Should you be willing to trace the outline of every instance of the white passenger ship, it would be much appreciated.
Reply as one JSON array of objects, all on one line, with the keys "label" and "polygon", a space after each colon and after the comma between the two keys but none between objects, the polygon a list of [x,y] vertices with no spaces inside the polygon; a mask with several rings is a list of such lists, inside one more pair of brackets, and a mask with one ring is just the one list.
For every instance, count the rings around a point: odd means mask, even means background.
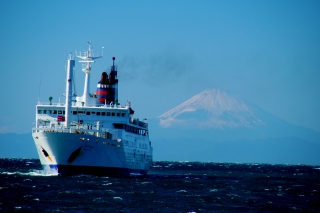
[{"label": "white passenger ship", "polygon": [[36,106],[36,126],[32,130],[32,135],[44,171],[48,173],[56,173],[60,175],[89,174],[96,175],[146,175],[152,163],[152,148],[149,139],[148,125],[146,120],[140,120],[133,117],[134,112],[130,106],[130,102],[127,102],[125,106],[121,106],[118,101],[118,89],[117,68],[114,64],[115,57],[109,74],[104,71],[97,86],[96,93],[90,95],[89,88],[89,84],[91,69],[91,64],[102,56],[95,56],[90,42],[88,42],[89,46],[88,50],[82,53],[76,53],[76,57],[81,58],[82,70],[85,74],[84,92],[82,97],[74,97],[72,90],[75,61],[71,55],[69,55],[67,69],[66,92],[66,103],[52,103],[51,96],[48,103],[44,103],[38,102]]}]

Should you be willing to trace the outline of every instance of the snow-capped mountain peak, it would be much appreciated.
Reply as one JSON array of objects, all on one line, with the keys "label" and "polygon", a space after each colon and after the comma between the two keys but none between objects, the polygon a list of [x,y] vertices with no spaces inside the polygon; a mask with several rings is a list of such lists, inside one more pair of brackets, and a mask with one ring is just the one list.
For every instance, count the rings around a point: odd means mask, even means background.
[{"label": "snow-capped mountain peak", "polygon": [[194,96],[188,100],[159,116],[161,127],[168,127],[179,126],[197,128],[222,128],[228,127],[230,128],[242,126],[248,127],[252,127],[256,125],[263,125],[262,121],[258,119],[254,112],[254,107],[242,100],[239,96],[217,89],[206,89],[206,90]]}]

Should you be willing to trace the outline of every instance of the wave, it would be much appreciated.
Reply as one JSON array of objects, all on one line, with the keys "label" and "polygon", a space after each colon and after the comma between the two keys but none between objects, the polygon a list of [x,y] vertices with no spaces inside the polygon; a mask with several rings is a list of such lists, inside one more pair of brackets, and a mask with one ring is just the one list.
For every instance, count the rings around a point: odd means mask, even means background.
[{"label": "wave", "polygon": [[58,176],[58,174],[56,173],[47,173],[42,170],[32,170],[34,171],[24,172],[14,172],[4,171],[0,173],[0,174],[5,175],[12,175],[29,176],[46,176],[44,177],[49,176]]}]

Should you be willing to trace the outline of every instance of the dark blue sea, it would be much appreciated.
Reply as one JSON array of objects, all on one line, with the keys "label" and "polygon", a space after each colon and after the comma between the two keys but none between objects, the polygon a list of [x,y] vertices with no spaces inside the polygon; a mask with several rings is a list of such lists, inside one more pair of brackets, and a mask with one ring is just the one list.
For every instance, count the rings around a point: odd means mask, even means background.
[{"label": "dark blue sea", "polygon": [[84,175],[64,177],[43,174],[39,159],[0,159],[0,212],[134,212],[231,212],[320,212],[320,166],[290,165],[246,164],[214,163],[186,162],[154,162],[152,168],[146,177],[128,177],[130,178],[88,176]]}]

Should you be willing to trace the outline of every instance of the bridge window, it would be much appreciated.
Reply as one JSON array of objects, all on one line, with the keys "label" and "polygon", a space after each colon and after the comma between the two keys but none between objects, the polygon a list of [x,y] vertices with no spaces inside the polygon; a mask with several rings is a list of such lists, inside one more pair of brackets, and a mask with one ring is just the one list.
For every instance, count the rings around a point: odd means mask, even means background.
[{"label": "bridge window", "polygon": [[53,114],[57,114],[57,110],[53,110]]},{"label": "bridge window", "polygon": [[38,110],[38,114],[43,114],[43,111],[42,110]]},{"label": "bridge window", "polygon": [[104,116],[105,116],[105,112],[102,112],[101,115]]},{"label": "bridge window", "polygon": [[87,110],[86,115],[90,115],[90,112],[88,111]]},{"label": "bridge window", "polygon": [[77,111],[73,111],[73,113],[72,111],[73,115],[77,115]]},{"label": "bridge window", "polygon": [[96,115],[99,116],[100,116],[100,112],[97,112]]},{"label": "bridge window", "polygon": [[114,127],[117,129],[123,129],[124,125],[122,124],[114,124]]},{"label": "bridge window", "polygon": [[58,114],[62,114],[62,111],[60,110],[59,109]]},{"label": "bridge window", "polygon": [[110,116],[110,112],[107,112],[107,116]]},{"label": "bridge window", "polygon": [[112,116],[115,116],[115,113],[112,113]]}]

